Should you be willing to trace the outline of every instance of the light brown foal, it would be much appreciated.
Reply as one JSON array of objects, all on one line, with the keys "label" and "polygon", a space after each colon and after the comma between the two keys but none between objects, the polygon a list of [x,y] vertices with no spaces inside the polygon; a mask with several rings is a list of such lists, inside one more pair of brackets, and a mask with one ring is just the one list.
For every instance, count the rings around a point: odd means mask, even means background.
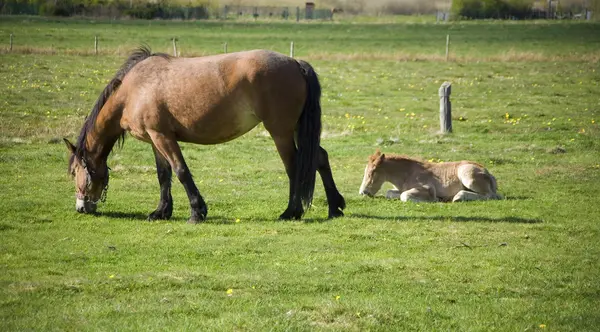
[{"label": "light brown foal", "polygon": [[178,143],[217,144],[232,140],[244,134],[261,122],[272,137],[288,175],[290,186],[288,208],[281,214],[280,219],[299,219],[311,203],[317,170],[322,178],[329,206],[329,218],[341,216],[346,203],[334,184],[327,153],[320,145],[321,122],[320,85],[314,69],[306,62],[265,50],[259,50],[196,58],[177,58],[162,54],[153,54],[147,47],[142,47],[132,54],[101,94],[86,121],[75,146],[65,139],[67,146],[72,153],[69,168],[75,179],[77,196],[76,210],[83,213],[96,211],[96,203],[104,197],[108,183],[107,157],[115,144],[127,131],[135,138],[152,144],[155,157],[160,188],[160,199],[157,209],[149,215],[149,219],[169,219],[174,205],[171,195],[171,175],[173,170],[186,190],[191,205],[191,216],[188,222],[195,223],[204,220],[207,214],[207,207],[193,180]]},{"label": "light brown foal", "polygon": [[424,202],[481,200],[502,198],[497,192],[496,179],[480,164],[470,161],[448,162],[435,163],[416,160],[405,156],[393,155],[385,155],[378,150],[370,156],[359,192],[362,195],[374,196],[386,181],[394,185],[395,189],[388,190],[386,197],[392,199],[399,199],[403,201]]}]

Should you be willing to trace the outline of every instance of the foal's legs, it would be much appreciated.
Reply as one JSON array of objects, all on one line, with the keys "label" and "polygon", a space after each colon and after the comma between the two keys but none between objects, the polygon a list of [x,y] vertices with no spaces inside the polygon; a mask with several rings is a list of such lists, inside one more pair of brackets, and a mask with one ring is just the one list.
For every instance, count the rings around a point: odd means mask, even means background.
[{"label": "foal's legs", "polygon": [[147,131],[156,149],[168,162],[185,189],[189,199],[191,208],[191,216],[187,223],[197,223],[206,219],[207,212],[207,207],[194,182],[191,174],[186,164],[177,141],[174,138],[168,137],[163,134],[153,131]]},{"label": "foal's legs", "polygon": [[342,211],[345,207],[345,200],[336,187],[332,174],[327,152],[324,148],[320,147],[319,148],[318,165],[317,169],[321,177],[325,190],[329,208],[328,218],[332,218],[339,217],[344,215]]},{"label": "foal's legs", "polygon": [[273,139],[279,154],[283,162],[289,181],[289,200],[287,209],[280,215],[279,219],[286,220],[294,219],[296,220],[300,219],[304,211],[302,205],[300,197],[294,196],[295,188],[295,164],[296,148],[293,136],[286,137],[284,136],[273,136]]},{"label": "foal's legs", "polygon": [[[465,188],[478,195],[475,196],[459,192],[452,201],[463,200],[492,199],[501,199],[501,196],[495,192],[495,180],[492,175],[488,173],[483,169],[474,165],[464,165],[459,167],[458,174],[459,179]],[[462,196],[466,197],[461,199]]]},{"label": "foal's legs", "polygon": [[452,202],[463,201],[484,200],[488,199],[487,197],[478,193],[466,190],[461,190],[453,197]]},{"label": "foal's legs", "polygon": [[400,193],[400,190],[388,190],[386,197],[389,198],[400,198],[401,201],[406,202],[410,201],[413,202],[436,202],[437,200],[434,188],[428,185],[413,188]]},{"label": "foal's legs", "polygon": [[171,185],[172,171],[171,166],[167,160],[160,154],[153,145],[153,150],[155,157],[158,179],[160,186],[160,200],[157,209],[148,216],[148,220],[167,219],[171,218],[173,207],[173,202],[171,194]]}]

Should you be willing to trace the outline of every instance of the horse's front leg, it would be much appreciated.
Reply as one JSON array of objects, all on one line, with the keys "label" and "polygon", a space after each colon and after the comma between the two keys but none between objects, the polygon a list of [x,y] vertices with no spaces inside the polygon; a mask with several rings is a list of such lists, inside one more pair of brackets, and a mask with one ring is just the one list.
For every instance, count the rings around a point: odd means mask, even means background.
[{"label": "horse's front leg", "polygon": [[194,182],[188,167],[185,162],[179,146],[176,140],[161,133],[153,131],[147,131],[154,145],[158,151],[168,162],[185,189],[190,202],[191,212],[191,216],[187,223],[197,223],[205,220],[207,213],[207,207]]},{"label": "horse's front leg", "polygon": [[160,187],[160,200],[157,209],[148,215],[148,220],[152,221],[153,220],[170,219],[173,209],[173,202],[171,194],[171,187],[172,171],[171,166],[167,160],[157,150],[153,145],[153,147],[157,171],[157,175]]}]

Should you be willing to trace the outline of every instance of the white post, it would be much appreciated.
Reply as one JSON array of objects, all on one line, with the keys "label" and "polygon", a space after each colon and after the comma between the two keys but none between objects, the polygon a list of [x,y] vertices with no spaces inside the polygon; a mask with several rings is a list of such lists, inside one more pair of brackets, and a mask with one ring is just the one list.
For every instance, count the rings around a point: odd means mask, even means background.
[{"label": "white post", "polygon": [[452,132],[451,107],[450,95],[451,93],[451,82],[444,82],[439,89],[440,105],[440,130],[443,134]]},{"label": "white post", "polygon": [[290,57],[292,57],[293,59],[294,55],[294,42],[292,41],[290,45]]},{"label": "white post", "polygon": [[98,38],[99,37],[95,36],[94,46],[95,54],[96,56],[98,53]]},{"label": "white post", "polygon": [[228,45],[226,41],[224,44],[224,53],[228,53]]},{"label": "white post", "polygon": [[10,37],[10,42],[9,51],[12,51],[13,45],[13,35],[11,32]]},{"label": "white post", "polygon": [[177,39],[176,38],[172,38],[173,48],[174,57],[177,57],[177,48],[176,43]]}]

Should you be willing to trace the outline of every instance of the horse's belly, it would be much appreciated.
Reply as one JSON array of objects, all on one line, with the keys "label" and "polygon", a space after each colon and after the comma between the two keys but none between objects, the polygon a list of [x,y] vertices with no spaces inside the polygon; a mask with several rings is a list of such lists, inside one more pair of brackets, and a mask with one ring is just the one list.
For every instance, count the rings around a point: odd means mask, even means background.
[{"label": "horse's belly", "polygon": [[239,101],[227,107],[218,107],[207,109],[201,109],[193,114],[196,115],[180,122],[182,126],[181,130],[177,134],[179,140],[199,144],[217,144],[227,142],[243,135],[258,125],[262,121],[256,116],[252,107],[246,102]]}]

